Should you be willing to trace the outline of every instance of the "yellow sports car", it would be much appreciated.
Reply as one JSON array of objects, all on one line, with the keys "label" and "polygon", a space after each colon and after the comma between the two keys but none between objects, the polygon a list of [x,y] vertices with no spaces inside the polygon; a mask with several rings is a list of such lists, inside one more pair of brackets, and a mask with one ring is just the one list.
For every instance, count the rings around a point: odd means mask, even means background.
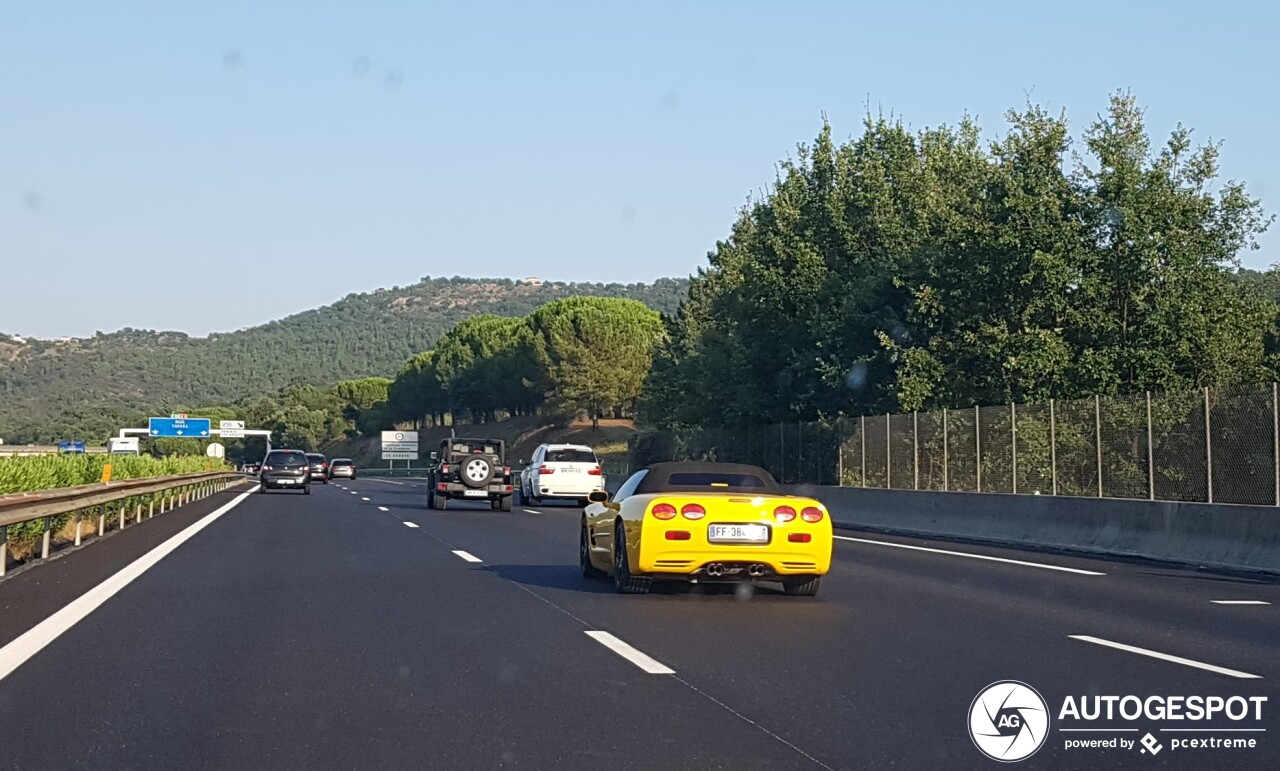
[{"label": "yellow sports car", "polygon": [[788,595],[814,596],[830,566],[833,542],[831,521],[824,504],[809,498],[786,495],[767,471],[755,466],[725,463],[659,463],[636,472],[611,496],[603,492],[592,492],[584,512],[580,540],[580,565],[585,578],[609,573],[619,593],[645,594],[654,579],[680,579],[693,582],[778,581]]}]

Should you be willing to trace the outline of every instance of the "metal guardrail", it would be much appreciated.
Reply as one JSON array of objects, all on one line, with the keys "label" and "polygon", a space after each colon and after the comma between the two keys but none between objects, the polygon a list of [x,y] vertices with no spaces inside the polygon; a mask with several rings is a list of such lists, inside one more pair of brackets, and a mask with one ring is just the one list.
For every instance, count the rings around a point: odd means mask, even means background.
[{"label": "metal guardrail", "polygon": [[[14,445],[0,444],[0,457],[23,457],[59,454],[59,448],[55,445]],[[106,454],[108,449],[104,446],[85,446],[85,454]]]},{"label": "metal guardrail", "polygon": [[[137,498],[147,497],[146,505],[140,500],[134,502],[133,515],[136,524],[147,518],[220,491],[247,478],[236,472],[201,472],[172,476],[83,485],[73,487],[0,496],[0,577],[5,575],[8,559],[8,527],[43,519],[41,559],[47,559],[50,551],[52,518],[73,512],[76,517],[75,546],[82,543],[81,526],[85,510],[97,508],[99,520],[97,534],[105,534],[107,523],[106,505]],[[130,520],[129,507],[125,506],[120,512],[119,529],[125,528]]]}]

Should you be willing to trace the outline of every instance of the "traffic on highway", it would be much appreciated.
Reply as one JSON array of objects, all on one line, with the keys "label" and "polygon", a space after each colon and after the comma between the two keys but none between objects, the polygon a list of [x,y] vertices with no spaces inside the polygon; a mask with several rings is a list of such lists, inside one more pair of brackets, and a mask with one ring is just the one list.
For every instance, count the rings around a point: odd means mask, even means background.
[{"label": "traffic on highway", "polygon": [[[623,562],[631,581],[670,552],[646,552],[655,543],[687,546],[658,533],[757,521],[779,535],[802,523],[829,538],[812,559],[830,562],[816,598],[764,579],[653,581],[643,597],[584,571],[579,552],[582,523],[615,512],[601,500],[585,510],[559,502],[504,511],[473,502],[431,510],[425,478],[335,479],[309,496],[258,496],[252,482],[166,515],[85,551],[16,573],[0,584],[5,623],[0,633],[0,722],[23,742],[3,744],[3,764],[23,768],[116,767],[594,768],[607,763],[649,768],[987,768],[1022,757],[1034,768],[1273,768],[1279,590],[1274,582],[1158,566],[881,535],[775,518],[781,507],[823,509],[821,502],[770,497],[771,478],[739,467],[676,464],[652,469],[606,502],[640,501],[644,530]],[[733,532],[729,543],[696,542],[690,554],[753,552],[752,561],[771,561],[771,548]],[[667,517],[662,506],[674,493],[683,507],[701,501],[706,518]],[[590,572],[607,575],[617,564],[602,553]],[[770,515],[755,521],[740,506],[762,508]],[[663,480],[652,491],[641,486],[650,473]]]}]

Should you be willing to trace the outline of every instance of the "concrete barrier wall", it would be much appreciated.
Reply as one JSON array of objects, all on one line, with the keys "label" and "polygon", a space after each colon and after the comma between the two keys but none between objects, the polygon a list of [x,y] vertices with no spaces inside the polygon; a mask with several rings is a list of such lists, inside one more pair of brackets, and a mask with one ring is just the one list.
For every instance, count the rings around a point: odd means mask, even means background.
[{"label": "concrete barrier wall", "polygon": [[977,540],[1035,548],[1059,549],[1107,555],[1137,556],[1207,567],[1259,570],[1280,573],[1280,508],[1273,507],[1004,494],[952,493],[833,487],[803,485],[789,487],[793,493],[811,496],[826,504],[835,523],[851,527]]}]

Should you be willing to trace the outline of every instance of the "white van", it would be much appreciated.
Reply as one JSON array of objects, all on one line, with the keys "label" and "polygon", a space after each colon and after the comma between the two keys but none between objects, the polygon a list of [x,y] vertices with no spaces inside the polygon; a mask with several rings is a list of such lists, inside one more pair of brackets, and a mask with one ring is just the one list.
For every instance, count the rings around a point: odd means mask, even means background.
[{"label": "white van", "polygon": [[592,492],[605,489],[605,478],[597,457],[592,448],[584,445],[564,444],[542,444],[535,451],[532,457],[521,472],[520,482],[521,498],[526,504],[537,505],[548,499],[573,499],[584,508],[587,504],[587,496]]},{"label": "white van", "polygon": [[121,454],[140,455],[140,440],[136,437],[114,437],[107,440],[107,452],[110,454]]}]

